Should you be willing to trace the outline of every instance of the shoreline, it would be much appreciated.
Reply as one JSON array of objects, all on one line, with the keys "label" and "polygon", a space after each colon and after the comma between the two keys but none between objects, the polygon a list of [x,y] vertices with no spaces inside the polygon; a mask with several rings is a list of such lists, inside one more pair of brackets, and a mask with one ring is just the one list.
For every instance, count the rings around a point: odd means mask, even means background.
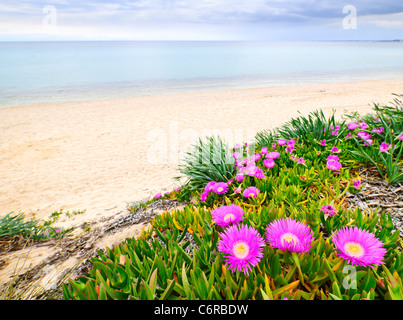
[{"label": "shoreline", "polygon": [[[19,104],[5,105],[0,105],[0,109],[7,108],[13,108],[28,107],[38,105],[60,104],[69,103],[79,103],[128,99],[143,98],[161,96],[181,95],[192,94],[215,93],[230,91],[257,90],[274,89],[278,89],[282,90],[286,88],[293,88],[309,86],[333,85],[354,84],[361,82],[388,81],[394,80],[399,81],[403,79],[400,77],[385,77],[387,78],[365,79],[353,79],[349,80],[341,79],[329,79],[316,82],[306,82],[287,84],[283,83],[279,84],[268,84],[270,83],[247,85],[245,83],[237,85],[232,84],[227,87],[222,82],[202,85],[197,85],[186,87],[186,88],[180,85],[163,89],[157,89],[148,93],[126,94],[118,93],[112,91],[106,94],[108,97],[101,96],[94,93],[90,94],[93,98],[81,98],[66,97],[62,100],[29,102]],[[196,87],[198,89],[188,89]],[[219,81],[223,81],[223,79],[219,79]]]},{"label": "shoreline", "polygon": [[2,134],[0,141],[0,215],[22,211],[29,217],[44,218],[61,209],[72,211],[86,209],[86,214],[59,221],[58,225],[69,227],[96,218],[112,216],[125,209],[128,203],[152,197],[156,193],[169,191],[177,186],[171,178],[179,174],[176,168],[187,147],[209,132],[223,136],[229,144],[251,140],[256,132],[266,129],[272,129],[297,116],[299,111],[305,115],[314,110],[323,109],[326,114],[335,109],[338,117],[345,111],[371,112],[373,103],[388,104],[403,86],[403,79],[389,79],[256,88],[166,94],[95,100],[59,102],[5,107],[0,107],[0,130]]}]

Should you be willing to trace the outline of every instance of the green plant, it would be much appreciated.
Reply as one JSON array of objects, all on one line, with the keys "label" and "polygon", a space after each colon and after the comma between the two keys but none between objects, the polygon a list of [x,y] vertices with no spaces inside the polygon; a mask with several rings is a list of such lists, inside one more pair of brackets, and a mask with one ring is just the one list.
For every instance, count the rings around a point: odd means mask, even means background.
[{"label": "green plant", "polygon": [[[189,190],[195,190],[202,189],[209,181],[226,182],[234,175],[234,159],[231,154],[228,145],[219,137],[206,137],[204,140],[200,139],[193,147],[191,151],[186,153],[183,163],[179,165],[179,172],[185,176],[187,180],[184,184],[188,186]],[[183,177],[176,177],[175,179],[179,180]]]},{"label": "green plant", "polygon": [[381,123],[384,130],[382,142],[387,144],[391,148],[386,152],[382,152],[380,149],[380,144],[373,142],[372,145],[365,146],[362,141],[360,141],[356,138],[354,138],[357,148],[356,150],[352,150],[351,153],[357,157],[357,159],[365,160],[375,166],[382,177],[389,184],[394,184],[403,181],[403,164],[402,157],[403,145],[402,141],[395,136],[394,131],[388,123],[396,120],[389,119],[382,109],[375,105],[376,114]]},{"label": "green plant", "polygon": [[335,109],[330,117],[326,117],[323,112],[323,110],[316,110],[316,111],[309,113],[308,116],[300,116],[292,119],[276,130],[280,136],[286,139],[292,139],[297,137],[304,144],[325,139],[327,142],[334,143],[344,134],[346,129],[345,125],[345,121],[337,122],[335,118]]}]

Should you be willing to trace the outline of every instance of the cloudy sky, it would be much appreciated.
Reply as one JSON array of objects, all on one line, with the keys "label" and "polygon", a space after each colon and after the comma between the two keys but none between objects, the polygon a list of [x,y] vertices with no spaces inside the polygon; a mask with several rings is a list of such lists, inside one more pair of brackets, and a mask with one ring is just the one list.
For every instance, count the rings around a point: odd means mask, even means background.
[{"label": "cloudy sky", "polygon": [[131,0],[50,0],[46,1],[30,0],[0,0],[0,41],[39,40],[233,40],[278,41],[341,40],[381,40],[403,39],[403,0],[391,0],[324,1],[316,0]]}]

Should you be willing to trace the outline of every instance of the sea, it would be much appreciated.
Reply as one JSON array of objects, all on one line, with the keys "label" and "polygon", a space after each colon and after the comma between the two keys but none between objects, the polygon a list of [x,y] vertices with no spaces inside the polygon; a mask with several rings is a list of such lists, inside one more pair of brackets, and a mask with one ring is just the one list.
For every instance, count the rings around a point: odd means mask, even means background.
[{"label": "sea", "polygon": [[175,93],[233,89],[239,89],[336,82],[383,79],[403,77],[403,41],[295,42],[242,42],[220,41],[56,41],[54,42],[0,42],[0,107],[49,102],[89,100]]}]

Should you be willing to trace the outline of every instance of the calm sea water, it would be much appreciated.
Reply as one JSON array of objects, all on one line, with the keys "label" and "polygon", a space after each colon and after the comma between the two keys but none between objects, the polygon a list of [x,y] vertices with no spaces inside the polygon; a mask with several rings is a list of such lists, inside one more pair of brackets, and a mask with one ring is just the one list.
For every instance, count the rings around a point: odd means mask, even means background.
[{"label": "calm sea water", "polygon": [[0,106],[7,106],[31,103],[123,97],[141,95],[225,89],[304,84],[336,81],[349,81],[373,79],[395,78],[403,76],[403,42],[323,42],[289,43],[225,42],[125,42],[112,41],[108,42],[0,42]]}]

